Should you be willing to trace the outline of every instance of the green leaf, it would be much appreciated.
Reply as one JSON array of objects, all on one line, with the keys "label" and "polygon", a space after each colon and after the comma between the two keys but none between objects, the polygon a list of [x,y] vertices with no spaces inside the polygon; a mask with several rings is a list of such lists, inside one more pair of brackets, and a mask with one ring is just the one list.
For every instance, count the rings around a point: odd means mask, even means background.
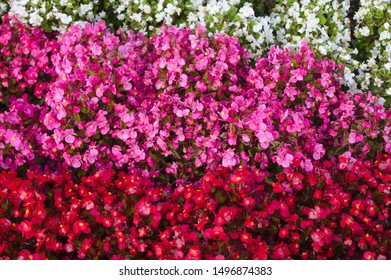
[{"label": "green leaf", "polygon": [[234,17],[237,13],[238,9],[234,6],[233,5],[227,13],[227,16],[229,19]]}]

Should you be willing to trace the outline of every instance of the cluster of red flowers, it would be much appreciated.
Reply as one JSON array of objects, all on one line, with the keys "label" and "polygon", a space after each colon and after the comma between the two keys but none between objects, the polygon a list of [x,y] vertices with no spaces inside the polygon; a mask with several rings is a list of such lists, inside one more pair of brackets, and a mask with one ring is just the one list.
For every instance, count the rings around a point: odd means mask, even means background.
[{"label": "cluster of red flowers", "polygon": [[51,39],[39,29],[25,27],[15,19],[5,16],[0,30],[0,258],[31,259],[262,259],[391,259],[387,246],[391,241],[389,210],[391,201],[391,111],[382,107],[371,94],[353,95],[344,92],[339,82],[342,67],[329,60],[317,60],[307,44],[303,44],[298,53],[273,47],[266,58],[256,58],[253,64],[237,39],[224,35],[207,36],[204,28],[191,29],[165,28],[151,39],[131,32],[112,34],[101,21],[98,25],[87,24],[84,29],[73,25],[60,39]]},{"label": "cluster of red flowers", "polygon": [[[68,173],[45,175],[34,172],[27,172],[28,180],[19,179],[15,172],[1,172],[0,180],[0,254],[3,259],[40,259],[45,258],[76,259],[277,259],[386,259],[391,257],[388,245],[391,241],[391,228],[389,223],[391,167],[391,157],[386,154],[378,155],[374,167],[371,161],[354,160],[343,155],[333,162],[328,160],[316,165],[312,173],[299,172],[299,165],[289,172],[274,174],[251,167],[239,167],[233,170],[220,166],[213,172],[209,172],[196,182],[180,180],[168,185],[159,183],[158,175],[135,169],[128,174],[111,170],[84,177],[77,184]],[[283,190],[282,185],[290,186],[290,190]]]}]

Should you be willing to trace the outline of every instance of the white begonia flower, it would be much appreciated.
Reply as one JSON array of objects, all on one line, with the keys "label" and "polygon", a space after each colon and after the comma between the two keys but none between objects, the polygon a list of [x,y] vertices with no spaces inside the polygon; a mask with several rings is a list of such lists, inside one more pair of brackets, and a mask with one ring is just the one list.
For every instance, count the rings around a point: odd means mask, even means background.
[{"label": "white begonia flower", "polygon": [[389,63],[384,64],[385,69],[389,71],[390,69],[391,71],[391,62],[387,62]]},{"label": "white begonia flower", "polygon": [[68,3],[68,0],[60,0],[60,5],[64,7],[66,7]]},{"label": "white begonia flower", "polygon": [[366,26],[359,28],[359,30],[358,30],[361,35],[365,37],[369,36],[370,32],[369,28]]},{"label": "white begonia flower", "polygon": [[0,3],[0,12],[2,13],[6,11],[7,7],[8,6],[4,3]]},{"label": "white begonia flower", "polygon": [[38,10],[35,10],[34,12],[30,14],[29,23],[30,24],[35,27],[40,26],[43,20],[43,18],[39,15]]},{"label": "white begonia flower", "polygon": [[229,11],[231,7],[227,1],[226,0],[222,0],[224,1],[219,2],[221,10],[224,12],[228,12]]},{"label": "white begonia flower", "polygon": [[173,18],[171,17],[167,17],[166,19],[165,17],[166,24],[171,25],[173,21]]},{"label": "white begonia flower", "polygon": [[81,4],[79,9],[79,13],[78,13],[81,18],[83,16],[93,9],[93,7],[91,3],[87,4]]},{"label": "white begonia flower", "polygon": [[151,10],[151,7],[149,5],[145,5],[143,8],[144,13],[149,14],[150,14]]},{"label": "white begonia flower", "polygon": [[258,22],[255,26],[254,24],[253,31],[256,33],[258,33],[263,27],[262,23],[260,22]]},{"label": "white begonia flower", "polygon": [[61,22],[65,25],[67,25],[71,23],[72,21],[72,17],[68,15],[64,14],[59,14],[61,15],[59,19],[60,19]]},{"label": "white begonia flower", "polygon": [[218,14],[218,13],[220,9],[220,8],[217,4],[215,0],[212,0],[208,5],[207,7],[209,11],[210,14],[213,15]]},{"label": "white begonia flower", "polygon": [[370,58],[367,63],[369,68],[371,68],[377,65],[377,64],[374,58]]},{"label": "white begonia flower", "polygon": [[387,88],[389,89],[386,89],[386,94],[389,96],[391,96],[391,88]]},{"label": "white begonia flower", "polygon": [[242,7],[239,10],[239,16],[246,18],[254,16],[254,11],[251,6],[246,5]]},{"label": "white begonia flower", "polygon": [[386,31],[382,31],[380,34],[379,40],[386,40],[391,38],[391,35],[389,31],[385,30]]},{"label": "white begonia flower", "polygon": [[238,5],[239,3],[240,5],[240,0],[229,0],[230,4],[234,6]]},{"label": "white begonia flower", "polygon": [[141,14],[142,13],[134,13],[131,17],[131,18],[139,23],[140,23],[142,19]]},{"label": "white begonia flower", "polygon": [[307,22],[307,32],[309,32],[317,28],[319,28],[318,26],[319,20],[320,22],[319,18],[317,18],[315,14],[311,13],[308,15]]},{"label": "white begonia flower", "polygon": [[318,49],[319,51],[322,55],[326,55],[327,53],[327,49],[323,46],[321,44],[321,47],[320,45]]},{"label": "white begonia flower", "polygon": [[17,15],[19,18],[23,19],[29,16],[26,10],[25,6],[21,5],[18,5],[12,6],[12,2],[11,5],[10,13],[13,14]]},{"label": "white begonia flower", "polygon": [[164,18],[165,16],[164,12],[163,12],[156,14],[156,16],[155,17],[157,22],[161,22]]},{"label": "white begonia flower", "polygon": [[164,10],[168,15],[173,15],[175,12],[175,6],[172,4],[170,2]]},{"label": "white begonia flower", "polygon": [[374,81],[374,85],[378,87],[382,87],[381,86],[384,82],[380,79],[377,77],[375,77]]},{"label": "white begonia flower", "polygon": [[197,16],[192,12],[189,13],[187,18],[188,22],[193,23],[191,22],[196,22],[197,20]]}]

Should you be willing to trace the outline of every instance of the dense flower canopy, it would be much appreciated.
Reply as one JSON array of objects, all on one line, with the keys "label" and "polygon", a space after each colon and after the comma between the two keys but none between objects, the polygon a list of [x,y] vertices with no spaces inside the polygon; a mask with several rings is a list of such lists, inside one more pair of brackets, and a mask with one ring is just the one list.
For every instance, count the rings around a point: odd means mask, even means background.
[{"label": "dense flower canopy", "polygon": [[[0,27],[0,257],[4,259],[323,259],[389,259],[390,228],[389,211],[391,200],[391,111],[371,92],[357,93],[346,91],[346,67],[329,58],[320,57],[323,51],[301,42],[296,50],[274,46],[265,54],[248,52],[242,39],[222,33],[210,34],[210,26],[198,25],[186,28],[164,25],[148,36],[129,30],[113,31],[102,21],[71,26],[63,33],[48,33],[43,29],[26,25],[16,17],[4,15]],[[251,6],[245,5],[236,12],[247,18],[254,17]],[[60,17],[64,24],[72,22]]]}]

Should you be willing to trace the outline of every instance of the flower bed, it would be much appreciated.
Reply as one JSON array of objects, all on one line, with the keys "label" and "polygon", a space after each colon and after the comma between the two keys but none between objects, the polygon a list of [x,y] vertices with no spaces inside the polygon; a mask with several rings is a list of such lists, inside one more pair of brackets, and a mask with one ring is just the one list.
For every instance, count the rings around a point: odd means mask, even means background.
[{"label": "flower bed", "polygon": [[165,26],[151,38],[132,31],[112,33],[102,21],[94,25],[87,23],[84,28],[74,25],[58,37],[47,35],[40,29],[25,26],[15,18],[5,16],[0,27],[0,111],[0,203],[1,241],[0,254],[2,258],[54,258],[209,259],[266,259],[383,259],[391,257],[387,249],[391,231],[389,223],[391,152],[391,111],[380,104],[378,98],[370,93],[352,95],[343,91],[344,68],[329,59],[319,59],[315,51],[302,42],[297,52],[273,46],[265,57],[251,57],[236,37],[220,34],[208,37],[208,32],[201,24],[194,29]]}]

